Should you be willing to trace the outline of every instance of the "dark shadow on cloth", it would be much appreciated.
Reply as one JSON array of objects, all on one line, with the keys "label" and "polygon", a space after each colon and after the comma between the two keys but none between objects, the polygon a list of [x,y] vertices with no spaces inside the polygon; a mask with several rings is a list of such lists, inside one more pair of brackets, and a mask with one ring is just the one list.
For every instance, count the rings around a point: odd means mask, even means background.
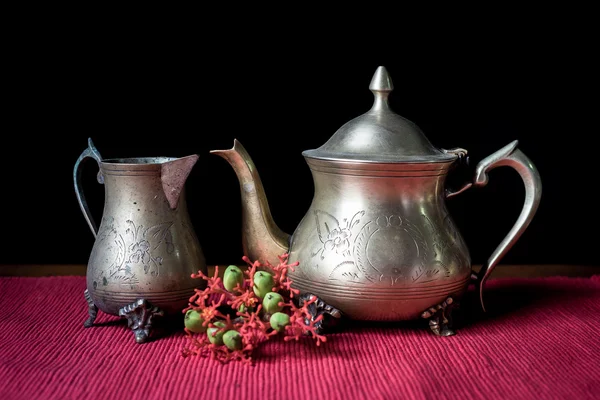
[{"label": "dark shadow on cloth", "polygon": [[[458,332],[472,326],[500,321],[509,317],[515,313],[525,313],[543,308],[550,309],[557,304],[576,303],[598,291],[596,289],[583,285],[578,287],[573,285],[564,285],[564,281],[560,279],[496,279],[485,285],[483,298],[486,309],[485,313],[481,306],[478,293],[472,285],[452,313],[454,329]],[[376,329],[393,330],[399,329],[412,331],[429,330],[428,321],[420,318],[415,320],[390,322],[342,320],[335,328],[328,331],[328,335],[346,331],[356,331]]]},{"label": "dark shadow on cloth", "polygon": [[584,298],[588,297],[598,290],[584,285],[578,287],[571,285],[565,285],[562,279],[500,279],[490,282],[484,287],[483,296],[486,312],[482,309],[477,291],[472,286],[461,302],[460,316],[460,327],[465,328],[472,325],[489,323],[505,319],[518,312],[523,313],[541,309],[551,309],[558,304],[578,303]]}]

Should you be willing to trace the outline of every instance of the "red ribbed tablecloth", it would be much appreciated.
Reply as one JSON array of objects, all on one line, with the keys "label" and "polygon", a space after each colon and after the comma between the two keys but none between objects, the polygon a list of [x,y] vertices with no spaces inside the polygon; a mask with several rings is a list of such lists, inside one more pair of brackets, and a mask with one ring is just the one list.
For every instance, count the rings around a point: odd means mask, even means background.
[{"label": "red ribbed tablecloth", "polygon": [[136,344],[124,321],[100,313],[95,327],[83,329],[87,308],[83,295],[86,280],[82,277],[0,278],[0,399],[201,399],[224,398],[247,399],[435,399],[585,399],[600,398],[600,276],[589,278],[498,279],[488,282],[486,294],[488,313],[479,312],[472,291],[464,301],[457,319],[457,335],[443,338],[432,335],[423,321],[400,324],[351,324],[329,335],[329,341],[320,348],[309,340],[297,342],[272,341],[265,344],[251,366],[234,363],[223,365],[211,360],[197,357],[183,358],[181,352],[187,339],[181,331],[144,344]]}]

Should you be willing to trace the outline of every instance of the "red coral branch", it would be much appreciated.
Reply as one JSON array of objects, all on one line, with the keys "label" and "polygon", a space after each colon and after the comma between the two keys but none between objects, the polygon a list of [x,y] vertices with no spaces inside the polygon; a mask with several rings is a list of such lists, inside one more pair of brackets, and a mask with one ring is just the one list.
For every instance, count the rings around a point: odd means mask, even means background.
[{"label": "red coral branch", "polygon": [[232,299],[226,303],[231,306],[231,308],[237,311],[243,303],[247,308],[251,308],[255,306],[260,301],[252,290],[248,289],[244,289],[243,291],[238,291],[239,294]]},{"label": "red coral branch", "polygon": [[323,335],[319,335],[315,326],[315,324],[323,319],[323,316],[321,315],[314,319],[308,309],[308,306],[317,300],[316,296],[312,296],[309,300],[305,302],[301,308],[297,308],[293,302],[289,302],[283,306],[290,308],[290,324],[286,328],[286,335],[284,339],[285,341],[294,340],[298,341],[303,336],[310,336],[316,341],[316,345],[320,346],[321,342],[326,342],[327,338]]},{"label": "red coral branch", "polygon": [[[188,345],[181,354],[186,357],[194,355],[204,357],[209,357],[224,363],[231,361],[240,361],[248,364],[252,363],[252,353],[261,343],[279,334],[268,322],[270,315],[264,311],[260,300],[253,291],[254,274],[260,269],[269,272],[273,277],[274,285],[272,290],[282,295],[284,301],[278,304],[284,308],[280,311],[289,315],[289,323],[282,332],[285,341],[298,340],[302,337],[309,337],[315,340],[317,346],[326,341],[326,337],[318,334],[315,324],[321,320],[322,316],[313,319],[307,307],[316,301],[315,296],[298,308],[293,301],[294,296],[299,294],[298,290],[293,288],[288,272],[298,266],[300,262],[287,263],[289,256],[287,253],[278,257],[280,262],[274,266],[267,262],[263,265],[258,261],[253,262],[246,256],[241,258],[248,264],[243,282],[235,287],[230,294],[225,288],[216,266],[214,276],[208,277],[200,271],[191,277],[206,280],[206,289],[196,289],[194,294],[190,297],[188,306],[182,311],[194,310],[198,312],[203,321],[202,326],[209,328],[218,328],[215,333],[236,330],[241,338],[241,346],[232,346],[233,351],[224,344],[212,344],[205,333],[196,334],[186,328],[184,329],[189,339]],[[224,326],[214,325],[221,320]],[[240,312],[241,305],[246,306]]]}]

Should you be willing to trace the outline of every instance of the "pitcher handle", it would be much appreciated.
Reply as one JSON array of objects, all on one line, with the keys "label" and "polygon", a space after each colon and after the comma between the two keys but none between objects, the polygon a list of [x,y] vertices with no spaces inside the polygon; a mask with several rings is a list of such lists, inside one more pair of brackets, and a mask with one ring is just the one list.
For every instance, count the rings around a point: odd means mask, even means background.
[{"label": "pitcher handle", "polygon": [[516,170],[522,178],[525,188],[525,201],[521,212],[517,220],[507,235],[488,259],[474,279],[478,287],[481,305],[484,312],[483,291],[484,285],[494,268],[521,236],[535,215],[541,199],[542,185],[539,173],[532,161],[521,151],[517,148],[519,140],[515,140],[499,150],[480,161],[476,167],[475,176],[473,183],[468,183],[459,190],[447,193],[447,197],[452,197],[472,187],[485,187],[489,181],[488,172],[499,166],[509,166]]},{"label": "pitcher handle", "polygon": [[[85,149],[79,157],[74,166],[73,175],[75,191],[76,197],[83,214],[95,238],[98,230],[91,214],[82,189],[81,186],[81,164],[84,159],[89,158],[95,159],[99,167],[102,161],[102,157],[92,142],[91,138],[88,138],[88,148]],[[97,180],[100,184],[104,184],[104,178],[100,169],[97,175]]]}]

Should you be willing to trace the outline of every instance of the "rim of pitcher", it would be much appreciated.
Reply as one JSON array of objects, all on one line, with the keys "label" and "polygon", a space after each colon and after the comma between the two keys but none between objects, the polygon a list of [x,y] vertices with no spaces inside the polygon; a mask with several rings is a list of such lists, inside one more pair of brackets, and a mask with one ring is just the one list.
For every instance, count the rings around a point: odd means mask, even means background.
[{"label": "rim of pitcher", "polygon": [[179,159],[179,157],[173,157],[160,156],[156,157],[133,157],[119,158],[103,159],[101,162],[105,164],[122,165],[144,165],[161,164]]}]

